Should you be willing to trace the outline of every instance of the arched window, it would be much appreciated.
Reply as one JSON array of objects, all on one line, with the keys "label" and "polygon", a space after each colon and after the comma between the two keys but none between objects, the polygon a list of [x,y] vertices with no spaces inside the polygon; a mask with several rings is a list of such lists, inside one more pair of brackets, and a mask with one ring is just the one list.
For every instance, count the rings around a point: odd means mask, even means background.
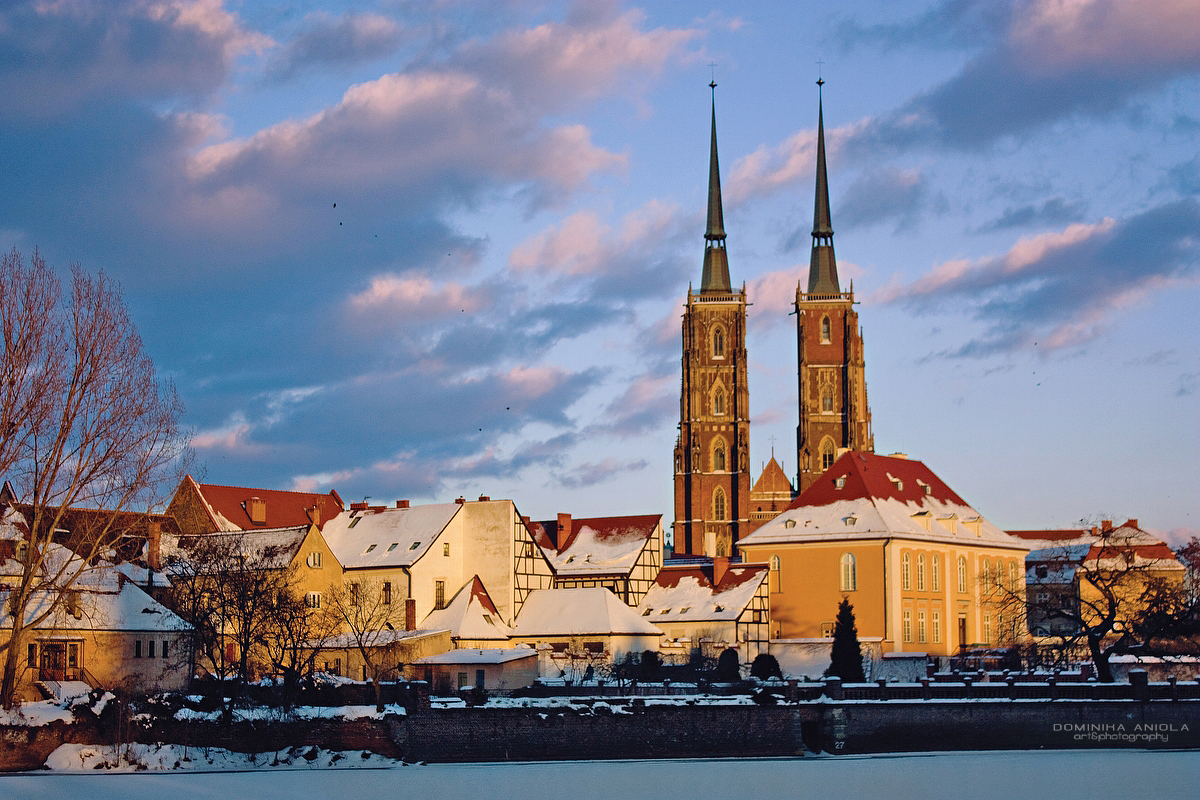
[{"label": "arched window", "polygon": [[957,562],[957,574],[958,592],[963,593],[967,592],[967,569],[965,556],[959,556]]},{"label": "arched window", "polygon": [[918,591],[925,591],[926,585],[926,560],[924,554],[918,554],[917,559],[916,586]]},{"label": "arched window", "polygon": [[832,466],[835,460],[835,447],[832,439],[827,438],[822,442],[821,449],[821,464],[822,471],[827,470]]},{"label": "arched window", "polygon": [[821,343],[829,343],[831,340],[831,322],[829,316],[823,316],[821,323]]},{"label": "arched window", "polygon": [[911,589],[911,555],[907,552],[902,555],[902,589],[906,591]]},{"label": "arched window", "polygon": [[991,566],[989,560],[986,558],[982,560],[981,581],[982,588],[985,592],[991,588]]},{"label": "arched window", "polygon": [[723,440],[718,439],[714,444],[712,458],[712,466],[714,472],[722,472],[727,469],[726,448]]},{"label": "arched window", "polygon": [[937,553],[931,556],[931,590],[934,592],[940,592],[940,557]]},{"label": "arched window", "polygon": [[822,390],[821,397],[821,411],[827,413],[832,413],[834,410],[834,396],[832,387],[827,387]]},{"label": "arched window", "polygon": [[840,585],[841,591],[847,592],[856,590],[856,564],[854,555],[850,553],[845,553],[841,558],[840,564],[841,570],[841,576]]},{"label": "arched window", "polygon": [[770,592],[781,592],[781,563],[778,555],[773,555],[770,560]]},{"label": "arched window", "polygon": [[713,392],[712,399],[712,412],[714,416],[723,416],[725,413],[725,395],[723,389],[718,388]]},{"label": "arched window", "polygon": [[726,499],[725,494],[722,488],[719,487],[714,491],[712,504],[714,521],[724,521],[726,518]]},{"label": "arched window", "polygon": [[1010,561],[1009,566],[1009,588],[1013,593],[1017,592],[1017,566],[1015,561]]},{"label": "arched window", "polygon": [[725,353],[725,337],[723,329],[719,327],[713,330],[712,339],[712,356],[715,358],[723,358]]}]

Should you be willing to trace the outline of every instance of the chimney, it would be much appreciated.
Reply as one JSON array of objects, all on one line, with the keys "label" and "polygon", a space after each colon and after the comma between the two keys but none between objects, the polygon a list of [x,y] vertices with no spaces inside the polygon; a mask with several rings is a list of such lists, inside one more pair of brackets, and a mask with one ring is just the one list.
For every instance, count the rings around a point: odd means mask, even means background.
[{"label": "chimney", "polygon": [[396,500],[396,509],[406,509],[410,508],[410,500]]},{"label": "chimney", "polygon": [[245,510],[252,523],[259,525],[265,524],[265,501],[255,496],[248,499],[245,504]]},{"label": "chimney", "polygon": [[490,496],[485,495],[481,494],[478,498],[479,503],[480,502],[486,502],[490,501]]},{"label": "chimney", "polygon": [[1137,518],[1129,518],[1125,524],[1125,527],[1128,527],[1140,530]]},{"label": "chimney", "polygon": [[146,555],[147,565],[151,570],[158,571],[162,571],[161,550],[162,522],[152,522],[148,525]]},{"label": "chimney", "polygon": [[311,524],[319,527],[321,523],[320,504],[314,504],[312,508],[306,510],[306,512]]},{"label": "chimney", "polygon": [[462,505],[465,503],[465,499],[463,496],[459,496],[455,501],[456,504]]},{"label": "chimney", "polygon": [[350,505],[350,511],[364,511],[368,509],[368,502],[352,502]]},{"label": "chimney", "polygon": [[521,519],[526,528],[531,528],[531,517],[529,516],[521,515]]},{"label": "chimney", "polygon": [[404,610],[404,630],[409,631],[416,630],[416,603],[415,598],[410,597],[405,599]]},{"label": "chimney", "polygon": [[1101,521],[1101,532],[1107,532],[1112,530],[1112,522],[1109,518]]},{"label": "chimney", "polygon": [[558,531],[557,544],[560,548],[569,540],[572,530],[572,518],[570,513],[557,513],[557,520]]},{"label": "chimney", "polygon": [[721,582],[725,576],[729,568],[730,561],[728,557],[713,557],[713,587],[716,588]]}]

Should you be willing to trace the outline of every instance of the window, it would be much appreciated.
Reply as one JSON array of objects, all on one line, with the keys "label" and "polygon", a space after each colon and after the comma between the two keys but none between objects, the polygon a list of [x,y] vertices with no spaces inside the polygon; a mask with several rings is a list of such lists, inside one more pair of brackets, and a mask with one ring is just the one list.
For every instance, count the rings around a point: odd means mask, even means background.
[{"label": "window", "polygon": [[822,390],[821,399],[821,411],[827,413],[832,413],[834,410],[833,389],[831,387],[827,387]]},{"label": "window", "polygon": [[770,560],[770,591],[775,592],[781,591],[781,563],[778,555],[773,555]]},{"label": "window", "polygon": [[725,395],[723,389],[716,389],[712,396],[712,412],[714,416],[723,416],[725,413]]},{"label": "window", "polygon": [[155,641],[150,639],[147,643],[147,658],[155,658]]},{"label": "window", "polygon": [[[80,667],[79,653],[80,644],[72,642],[67,644],[66,667],[74,669]],[[166,642],[163,642],[162,657],[166,659]]]},{"label": "window", "polygon": [[832,638],[835,626],[835,623],[831,622],[821,622],[821,638]]},{"label": "window", "polygon": [[446,541],[443,545],[443,557],[450,557],[450,543]]},{"label": "window", "polygon": [[992,643],[992,618],[990,614],[985,614],[983,618],[983,639],[985,643]]},{"label": "window", "polygon": [[911,590],[911,555],[907,552],[902,555],[902,588],[905,592]]},{"label": "window", "polygon": [[363,555],[371,553],[378,546],[375,544],[370,544],[366,549]]},{"label": "window", "polygon": [[840,563],[840,587],[841,591],[847,592],[856,590],[856,563],[854,555],[850,553],[846,553],[842,555]]},{"label": "window", "polygon": [[714,444],[712,463],[714,472],[722,472],[726,470],[726,452],[724,442],[719,440]]},{"label": "window", "polygon": [[923,610],[919,610],[917,618],[917,630],[918,642],[923,643],[927,642],[927,631],[926,612]]},{"label": "window", "polygon": [[941,619],[939,611],[932,611],[932,641],[935,643],[941,643]]},{"label": "window", "polygon": [[1009,566],[1009,587],[1010,591],[1015,592],[1017,591],[1017,566],[1015,561],[1010,561]]},{"label": "window", "polygon": [[393,542],[388,547],[386,552],[390,553],[391,552],[395,550],[398,546],[398,542]]},{"label": "window", "polygon": [[357,582],[349,584],[349,595],[350,605],[356,607],[360,605],[360,586]]},{"label": "window", "polygon": [[1045,604],[1049,602],[1050,596],[1048,592],[1044,591],[1039,591],[1036,595],[1036,602],[1039,604]]},{"label": "window", "polygon": [[436,580],[434,588],[434,601],[435,609],[441,609],[445,607],[445,580]]},{"label": "window", "polygon": [[912,642],[912,614],[911,610],[903,610],[903,642]]},{"label": "window", "polygon": [[846,481],[846,476],[842,475],[835,479],[835,489],[844,489]]},{"label": "window", "polygon": [[604,646],[602,642],[585,642],[583,646],[586,653],[590,655],[601,655],[604,651]]},{"label": "window", "polygon": [[821,343],[831,343],[831,322],[829,316],[823,316],[820,327]]},{"label": "window", "polygon": [[36,643],[29,643],[27,649],[27,665],[31,668],[36,668],[37,664],[37,657],[38,647]]},{"label": "window", "polygon": [[355,517],[349,522],[348,528],[353,528],[361,521],[362,517]]},{"label": "window", "polygon": [[319,551],[315,551],[308,554],[307,561],[307,565],[311,568],[321,568],[321,554]]},{"label": "window", "polygon": [[724,521],[726,518],[726,499],[725,494],[722,488],[718,487],[714,492],[712,505],[713,511],[713,518],[717,521]]},{"label": "window", "polygon": [[725,353],[725,338],[723,329],[718,327],[714,331],[712,337],[712,354],[714,358],[723,358]]},{"label": "window", "polygon": [[940,556],[936,554],[931,556],[931,590],[934,592],[940,592]]},{"label": "window", "polygon": [[967,570],[965,557],[959,556],[957,562],[957,574],[958,592],[963,593],[967,592]]},{"label": "window", "polygon": [[461,671],[457,673],[457,687],[460,691],[468,686],[468,673],[465,671]]},{"label": "window", "polygon": [[317,609],[321,608],[321,592],[308,592],[305,597],[306,606],[311,609]]},{"label": "window", "polygon": [[985,592],[990,588],[991,580],[991,566],[989,560],[985,558],[982,560],[981,581],[982,588]]},{"label": "window", "polygon": [[142,640],[134,640],[134,658],[142,658]]},{"label": "window", "polygon": [[827,470],[834,464],[835,458],[835,447],[832,439],[826,438],[822,444],[821,449],[821,467],[822,471]]},{"label": "window", "polygon": [[410,551],[415,550],[419,548],[421,543],[420,541],[417,541],[413,542],[409,549]]},{"label": "window", "polygon": [[924,554],[917,555],[917,568],[916,577],[917,591],[925,591],[926,585],[926,562]]},{"label": "window", "polygon": [[392,586],[391,582],[384,582],[382,585],[382,604],[386,605],[390,605],[392,601]]},{"label": "window", "polygon": [[161,658],[166,659],[168,658],[168,646],[169,642],[165,639],[161,644]]}]

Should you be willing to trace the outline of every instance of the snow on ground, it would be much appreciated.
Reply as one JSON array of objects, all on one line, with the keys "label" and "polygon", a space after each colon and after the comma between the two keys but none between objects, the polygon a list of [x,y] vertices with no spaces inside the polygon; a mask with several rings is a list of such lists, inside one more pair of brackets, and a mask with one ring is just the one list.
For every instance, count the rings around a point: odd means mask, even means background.
[{"label": "snow on ground", "polygon": [[10,710],[0,709],[0,726],[29,727],[39,727],[58,721],[74,723],[74,715],[71,709],[77,706],[90,704],[94,713],[99,715],[110,700],[116,697],[110,692],[104,692],[94,702],[88,694],[82,696],[75,694],[60,700],[48,700],[23,703]]},{"label": "snow on ground", "polygon": [[[264,706],[234,709],[233,716],[235,721],[256,720],[319,719],[330,719],[339,718],[349,720],[364,718],[382,719],[386,714],[405,715],[408,711],[402,706],[387,703],[382,712],[377,711],[375,705],[351,705],[336,707],[314,706],[298,706],[289,711],[273,707]],[[223,713],[219,710],[205,712],[184,708],[177,711],[174,716],[177,720],[210,721],[218,721]]]},{"label": "snow on ground", "polygon": [[375,768],[395,766],[394,760],[365,751],[328,751],[313,747],[298,747],[256,754],[239,753],[219,748],[188,747],[170,744],[95,745],[63,744],[47,758],[44,768],[51,771],[94,774],[99,770],[111,772],[170,771],[231,771],[285,769],[314,769]]},{"label": "snow on ground", "polygon": [[8,800],[85,797],[91,800],[191,800],[248,797],[258,800],[294,800],[298,797],[401,797],[415,800],[570,797],[574,800],[651,800],[694,794],[699,786],[719,798],[850,798],[884,796],[889,800],[1028,798],[1064,800],[1171,800],[1195,797],[1195,776],[1200,774],[1200,751],[1089,750],[932,753],[863,757],[850,756],[783,759],[750,759],[453,764],[399,767],[383,770],[274,769],[254,772],[99,774],[24,773],[0,775],[0,796]]}]

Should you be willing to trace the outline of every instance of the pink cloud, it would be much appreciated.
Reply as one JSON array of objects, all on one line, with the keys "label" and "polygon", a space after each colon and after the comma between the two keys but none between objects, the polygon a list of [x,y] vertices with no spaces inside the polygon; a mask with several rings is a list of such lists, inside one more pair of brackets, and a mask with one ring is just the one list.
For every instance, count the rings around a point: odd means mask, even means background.
[{"label": "pink cloud", "polygon": [[568,275],[589,275],[607,271],[627,253],[641,251],[663,240],[679,222],[678,206],[652,201],[641,208],[625,214],[615,232],[595,211],[578,212],[517,245],[509,255],[509,265],[516,270],[550,272]]},{"label": "pink cloud", "polygon": [[360,312],[385,311],[391,313],[399,313],[425,315],[448,312],[477,311],[486,304],[486,294],[480,290],[455,283],[438,285],[425,276],[402,277],[389,274],[375,277],[368,288],[350,297],[348,302],[353,310]]}]

